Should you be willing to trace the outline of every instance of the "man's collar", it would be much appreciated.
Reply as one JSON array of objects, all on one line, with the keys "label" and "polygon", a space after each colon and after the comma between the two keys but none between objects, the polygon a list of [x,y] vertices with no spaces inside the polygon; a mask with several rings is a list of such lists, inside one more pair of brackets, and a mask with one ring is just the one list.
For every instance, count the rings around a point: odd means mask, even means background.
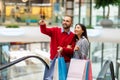
[{"label": "man's collar", "polygon": [[[65,32],[63,28],[61,30],[62,33]],[[69,31],[65,33],[69,34],[67,35],[69,35],[71,31]]]}]

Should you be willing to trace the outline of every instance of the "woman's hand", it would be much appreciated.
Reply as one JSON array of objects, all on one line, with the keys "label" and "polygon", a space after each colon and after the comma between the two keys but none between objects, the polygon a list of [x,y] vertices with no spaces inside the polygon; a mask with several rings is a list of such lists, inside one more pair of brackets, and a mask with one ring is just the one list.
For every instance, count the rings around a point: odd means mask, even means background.
[{"label": "woman's hand", "polygon": [[80,48],[76,45],[74,48],[74,51],[78,51],[79,49]]}]

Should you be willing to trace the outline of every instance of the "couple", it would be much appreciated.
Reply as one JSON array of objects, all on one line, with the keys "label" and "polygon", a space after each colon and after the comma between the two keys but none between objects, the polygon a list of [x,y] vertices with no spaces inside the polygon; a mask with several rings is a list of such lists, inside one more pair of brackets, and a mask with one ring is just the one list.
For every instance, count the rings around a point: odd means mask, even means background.
[{"label": "couple", "polygon": [[[62,28],[56,27],[48,28],[47,29],[46,24],[44,20],[41,20],[39,21],[40,29],[42,33],[47,35],[51,38],[50,47],[50,59],[53,60],[58,54],[59,52],[63,58],[64,57],[66,64],[68,70],[69,66],[70,60],[73,56],[73,53],[75,53],[77,50],[77,53],[81,54],[80,55],[80,58],[82,58],[86,59],[88,54],[89,44],[88,38],[87,36],[86,27],[82,24],[79,23],[75,25],[75,28],[74,33],[70,31],[70,27],[72,26],[72,17],[68,15],[66,15],[63,19],[62,24]],[[79,58],[79,56],[74,55],[75,57]],[[44,80],[46,80],[45,78]]]}]

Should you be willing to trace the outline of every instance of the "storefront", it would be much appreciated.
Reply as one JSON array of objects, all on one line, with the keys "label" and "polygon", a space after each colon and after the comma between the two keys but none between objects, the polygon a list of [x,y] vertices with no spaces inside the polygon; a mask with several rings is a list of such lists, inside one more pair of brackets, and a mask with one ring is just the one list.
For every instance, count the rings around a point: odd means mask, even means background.
[{"label": "storefront", "polygon": [[52,15],[52,6],[53,2],[49,0],[41,0],[43,1],[39,0],[5,0],[4,2],[0,1],[0,5],[1,3],[0,7],[1,13],[5,22],[21,22],[23,23],[28,22],[33,23],[37,23],[41,16],[41,15],[45,16],[45,19],[50,19]]}]

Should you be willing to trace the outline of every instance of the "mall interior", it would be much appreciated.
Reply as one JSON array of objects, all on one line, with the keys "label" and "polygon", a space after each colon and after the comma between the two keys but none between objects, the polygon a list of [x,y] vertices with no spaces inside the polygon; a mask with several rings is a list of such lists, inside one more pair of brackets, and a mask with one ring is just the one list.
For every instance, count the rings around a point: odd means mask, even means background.
[{"label": "mall interior", "polygon": [[85,25],[87,30],[88,38],[90,42],[89,55],[89,59],[91,60],[92,64],[92,74],[93,80],[120,80],[120,36],[119,38],[120,30],[120,1],[118,0],[0,0],[0,80],[21,80],[25,79],[34,80],[43,80],[44,72],[46,65],[49,69],[50,58],[49,60],[50,39],[49,37],[41,33],[40,31],[38,21],[44,18],[47,23],[48,28],[49,27],[62,26],[61,23],[64,16],[65,15],[71,15],[73,18],[73,24],[71,28],[72,31],[74,31],[74,27],[76,23],[81,23]]}]

